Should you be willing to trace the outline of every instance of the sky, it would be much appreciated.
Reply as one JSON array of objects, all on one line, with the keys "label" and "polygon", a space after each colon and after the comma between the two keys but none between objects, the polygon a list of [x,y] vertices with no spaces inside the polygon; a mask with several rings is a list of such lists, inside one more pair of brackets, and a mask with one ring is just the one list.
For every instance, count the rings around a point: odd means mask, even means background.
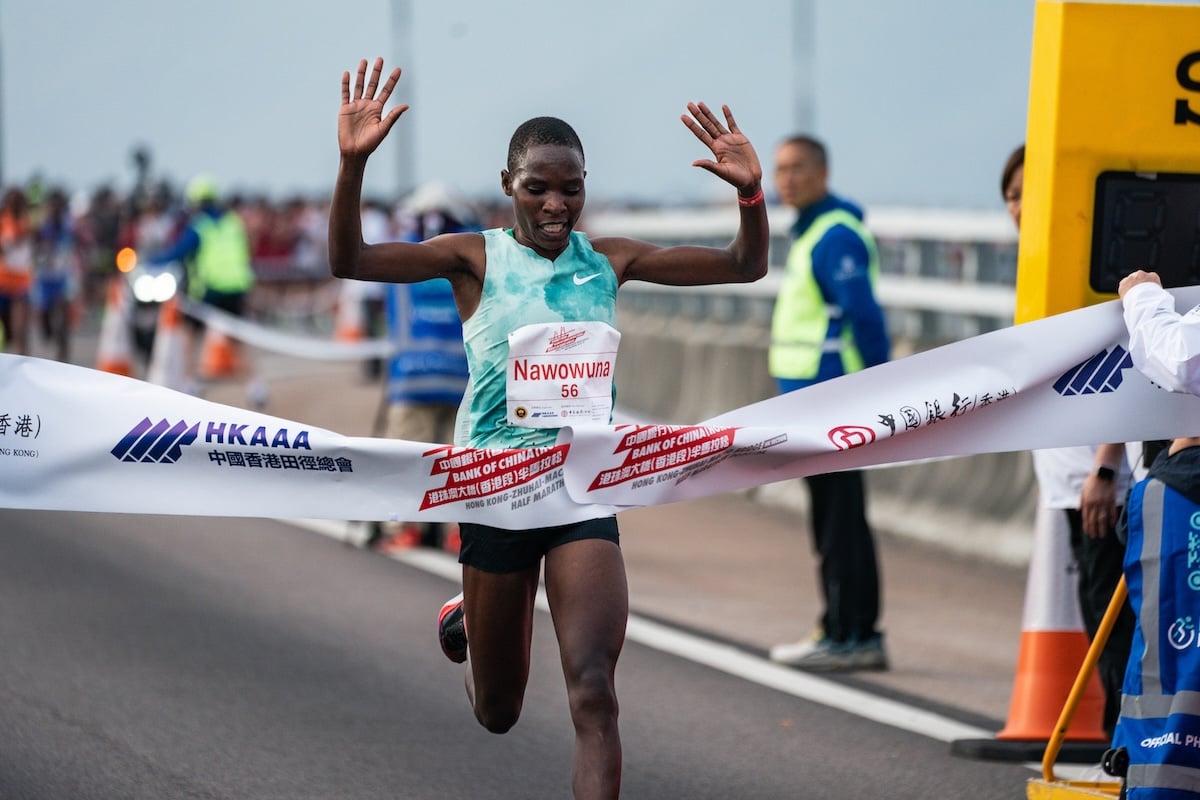
[{"label": "sky", "polygon": [[336,121],[342,72],[377,54],[405,69],[395,100],[413,106],[368,164],[366,191],[385,198],[429,180],[445,180],[476,199],[500,199],[499,176],[512,130],[532,115],[558,115],[577,128],[587,156],[589,202],[705,203],[731,199],[732,189],[690,163],[708,153],[678,119],[690,100],[730,105],[768,172],[776,141],[802,129],[823,139],[831,152],[831,188],[867,205],[1001,209],[997,177],[1006,156],[1024,137],[1035,0],[687,0],[359,0],[351,5],[321,0],[109,0],[0,0],[0,181],[24,181],[35,175],[74,191],[133,183],[132,148],[149,147],[154,174],[180,185],[197,173],[210,174],[224,187],[276,196],[328,194],[337,169]]}]

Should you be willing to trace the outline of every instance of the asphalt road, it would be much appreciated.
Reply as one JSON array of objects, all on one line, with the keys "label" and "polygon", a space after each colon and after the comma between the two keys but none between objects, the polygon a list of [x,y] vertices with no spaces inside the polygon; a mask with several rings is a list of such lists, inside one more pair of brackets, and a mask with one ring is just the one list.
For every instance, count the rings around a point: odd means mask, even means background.
[{"label": "asphalt road", "polygon": [[[0,511],[0,799],[156,798],[568,798],[572,735],[549,617],[539,611],[535,629],[533,668],[524,716],[511,733],[496,737],[476,725],[464,697],[461,668],[444,660],[433,637],[435,612],[458,585],[444,578],[276,521]],[[818,705],[629,641],[619,671],[625,765],[623,798],[1021,798],[1031,771],[1020,765],[959,759],[948,755],[945,743]]]}]

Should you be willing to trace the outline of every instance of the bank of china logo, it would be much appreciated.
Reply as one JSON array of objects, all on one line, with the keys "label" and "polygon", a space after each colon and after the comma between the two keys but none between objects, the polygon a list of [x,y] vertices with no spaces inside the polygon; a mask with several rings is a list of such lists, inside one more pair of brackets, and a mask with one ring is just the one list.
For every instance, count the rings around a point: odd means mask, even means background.
[{"label": "bank of china logo", "polygon": [[1126,350],[1119,345],[1110,350],[1102,351],[1086,361],[1063,374],[1055,383],[1053,389],[1062,396],[1073,396],[1113,392],[1119,388],[1123,379],[1123,371],[1133,366],[1132,359]]},{"label": "bank of china logo", "polygon": [[838,426],[827,433],[829,439],[839,451],[847,450],[866,445],[875,441],[876,436],[874,431],[869,427],[853,425]]},{"label": "bank of china logo", "polygon": [[175,463],[179,458],[183,447],[191,444],[197,438],[199,422],[189,426],[184,420],[173,424],[164,419],[154,424],[148,417],[144,419],[130,430],[110,452],[120,461],[142,463]]}]

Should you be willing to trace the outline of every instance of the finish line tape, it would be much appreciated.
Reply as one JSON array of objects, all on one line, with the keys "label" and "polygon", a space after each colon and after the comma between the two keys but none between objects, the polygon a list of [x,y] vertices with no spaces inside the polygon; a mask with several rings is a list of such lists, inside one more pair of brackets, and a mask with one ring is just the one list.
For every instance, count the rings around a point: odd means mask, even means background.
[{"label": "finish line tape", "polygon": [[[0,508],[224,516],[382,520],[473,521],[519,529],[557,524],[832,471],[971,454],[1200,435],[1200,398],[1163,391],[1133,369],[1118,300],[968,339],[729,412],[699,425],[622,425],[563,428],[554,447],[523,450],[487,450],[343,435],[284,419],[207,401],[137,380],[32,357],[0,355]],[[1200,286],[1172,291],[1182,308],[1200,303]]]}]

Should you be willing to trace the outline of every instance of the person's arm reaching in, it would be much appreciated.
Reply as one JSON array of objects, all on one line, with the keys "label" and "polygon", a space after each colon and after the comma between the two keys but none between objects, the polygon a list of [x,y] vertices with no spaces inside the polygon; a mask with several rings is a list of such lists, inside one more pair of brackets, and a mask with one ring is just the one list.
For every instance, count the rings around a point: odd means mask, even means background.
[{"label": "person's arm reaching in", "polygon": [[1118,290],[1124,309],[1124,317],[1130,336],[1130,352],[1136,367],[1159,386],[1172,391],[1200,394],[1200,313],[1195,309],[1181,316],[1175,309],[1174,297],[1162,287],[1160,277],[1153,272],[1136,271],[1121,280]]}]

